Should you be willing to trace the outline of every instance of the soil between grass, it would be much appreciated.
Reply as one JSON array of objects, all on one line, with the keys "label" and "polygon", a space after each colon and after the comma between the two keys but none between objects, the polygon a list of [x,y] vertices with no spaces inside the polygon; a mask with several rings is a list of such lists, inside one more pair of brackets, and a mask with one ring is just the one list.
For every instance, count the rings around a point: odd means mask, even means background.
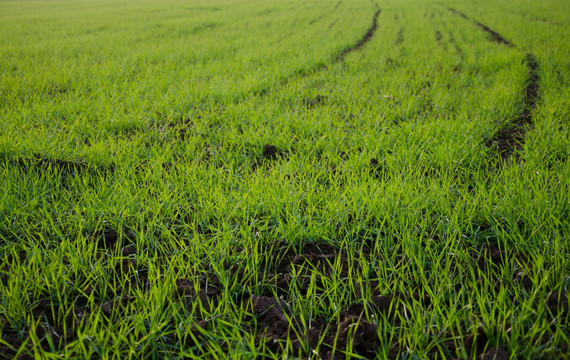
[{"label": "soil between grass", "polygon": [[[359,284],[355,283],[350,305],[340,311],[338,317],[317,316],[308,323],[294,313],[292,303],[287,301],[292,282],[296,282],[299,294],[304,297],[316,285],[317,295],[327,287],[321,282],[331,276],[349,279],[349,272],[360,271],[358,257],[372,261],[374,252],[365,245],[357,253],[357,257],[350,258],[346,249],[327,244],[307,244],[299,252],[284,244],[278,243],[260,247],[266,262],[260,267],[271,271],[258,273],[257,279],[249,279],[255,283],[262,283],[261,292],[256,294],[245,292],[235,298],[235,305],[249,314],[243,329],[255,337],[256,346],[270,354],[292,354],[304,357],[317,352],[322,359],[343,359],[346,355],[344,351],[349,343],[354,353],[369,359],[383,348],[388,347],[388,357],[395,360],[404,351],[398,338],[387,343],[382,338],[382,318],[391,326],[401,326],[404,313],[431,306],[431,298],[420,288],[409,294],[396,292],[384,293],[378,281],[370,282],[373,293],[363,294]],[[128,306],[135,300],[133,290],[148,291],[152,285],[145,276],[145,269],[136,259],[137,250],[131,235],[122,235],[114,229],[105,229],[92,236],[103,254],[119,251],[121,257],[113,269],[114,283],[124,282],[123,288],[109,288],[105,294],[97,294],[96,298],[103,300],[94,303],[110,323],[136,310]],[[46,351],[61,349],[75,340],[91,313],[98,311],[86,300],[94,290],[88,289],[69,304],[59,304],[56,299],[42,298],[33,301],[32,315],[38,325],[30,328]],[[185,306],[191,306],[198,321],[187,331],[184,346],[198,351],[211,340],[205,336],[221,318],[211,316],[225,290],[221,282],[213,273],[197,282],[183,277],[178,279],[173,294]],[[478,359],[509,358],[509,350],[497,344],[481,326],[475,336],[466,331],[462,337],[447,335],[453,339],[442,343],[443,351],[453,356],[460,347],[468,353],[476,354]],[[488,276],[513,258],[522,263],[529,263],[523,254],[488,244],[470,249],[472,261],[480,275],[493,280],[498,288],[503,287],[501,279]],[[6,332],[2,334],[1,358],[13,358],[20,348],[30,348],[29,337]],[[544,300],[552,319],[568,315],[568,300],[565,294],[553,294]],[[514,282],[527,289],[532,286],[527,273],[513,274]],[[227,269],[233,278],[248,279],[240,268],[234,265]],[[437,358],[439,353],[434,349],[429,358]],[[29,359],[25,354],[18,358]],[[316,281],[310,281],[318,273]]]},{"label": "soil between grass", "polygon": [[[527,79],[525,83],[524,94],[521,114],[512,122],[508,123],[495,134],[492,138],[487,141],[486,146],[495,150],[498,155],[503,161],[511,157],[516,150],[521,150],[525,140],[526,133],[533,124],[532,115],[538,101],[540,89],[539,66],[537,59],[532,53],[526,53],[525,60],[527,65],[528,71]],[[464,18],[473,22],[491,36],[490,37],[491,41],[505,45],[516,49],[516,45],[505,38],[500,34],[486,25],[477,21],[472,19],[463,13],[451,7],[446,7],[452,12]]]}]

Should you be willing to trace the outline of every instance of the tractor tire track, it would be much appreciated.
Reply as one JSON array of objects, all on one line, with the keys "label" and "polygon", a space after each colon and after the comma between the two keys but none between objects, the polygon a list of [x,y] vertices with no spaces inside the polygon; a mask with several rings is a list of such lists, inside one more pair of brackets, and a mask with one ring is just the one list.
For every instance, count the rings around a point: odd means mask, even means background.
[{"label": "tractor tire track", "polygon": [[403,34],[404,30],[401,26],[396,36],[395,45],[397,46],[401,45],[404,41],[404,36]]},{"label": "tractor tire track", "polygon": [[487,142],[487,146],[495,148],[503,160],[507,159],[513,154],[515,150],[521,150],[524,143],[527,129],[524,128],[533,127],[532,114],[538,100],[540,87],[538,73],[539,67],[536,58],[533,54],[527,53],[525,59],[528,69],[528,73],[525,88],[523,102],[523,108],[521,114],[517,117],[515,121],[505,126],[492,138]]},{"label": "tractor tire track", "polygon": [[340,0],[339,2],[338,0],[338,4],[337,2],[334,8],[334,10],[336,10],[340,7],[344,0]]},{"label": "tractor tire track", "polygon": [[373,17],[371,26],[361,39],[354,45],[346,49],[337,56],[333,62],[333,63],[337,63],[343,61],[346,56],[350,53],[358,50],[371,40],[375,33],[377,29],[377,21],[381,11],[377,4],[375,4],[376,8],[376,12],[375,12]]},{"label": "tractor tire track", "polygon": [[[332,60],[331,64],[324,63],[307,70],[301,69],[274,85],[260,90],[254,90],[249,96],[245,96],[241,101],[245,101],[252,97],[264,98],[270,94],[276,92],[294,80],[299,79],[307,78],[320,72],[328,70],[329,66],[342,62],[343,62],[347,55],[360,49],[372,39],[378,27],[378,18],[381,12],[381,10],[376,2],[370,0],[374,4],[375,10],[371,24],[364,35],[353,45],[345,49]],[[183,125],[181,131],[183,134],[187,134]],[[183,136],[180,136],[181,140],[185,140]],[[337,7],[343,2],[340,0]],[[333,23],[329,28],[335,24]]]},{"label": "tractor tire track", "polygon": [[451,30],[449,30],[448,35],[449,36],[449,40],[455,50],[456,54],[458,55],[461,60],[464,60],[465,54],[464,56],[464,52],[458,44],[458,43],[453,34]]},{"label": "tractor tire track", "polygon": [[[332,60],[331,64],[336,64],[343,61],[346,56],[351,53],[360,49],[373,38],[378,26],[378,18],[381,12],[381,10],[377,3],[373,2],[376,10],[373,16],[372,22],[366,33],[359,39],[357,43],[345,49]],[[278,87],[283,87],[293,80],[298,79],[306,78],[322,71],[328,70],[330,64],[321,64],[309,70],[300,70],[293,75],[279,82]],[[272,92],[270,91],[264,91],[266,92],[254,94],[257,96],[264,96]]]},{"label": "tractor tire track", "polygon": [[[486,142],[486,146],[495,150],[497,154],[503,161],[511,157],[516,150],[521,150],[525,140],[526,132],[533,127],[533,113],[539,98],[540,87],[539,66],[537,59],[532,53],[526,53],[525,60],[528,71],[524,89],[524,95],[522,101],[522,110],[515,120],[506,124],[490,139]],[[470,18],[463,13],[448,6],[447,9],[465,19],[473,22],[490,35],[492,41],[499,43],[512,48],[516,48],[516,45],[506,39],[501,35],[484,24]]]},{"label": "tractor tire track", "polygon": [[[449,51],[450,47],[453,49],[452,52],[455,52],[458,57],[462,60],[464,59],[463,51],[461,49],[458,45],[453,35],[453,29],[449,27],[447,23],[442,22],[440,19],[434,21],[435,14],[436,13],[432,12],[430,18],[430,22],[436,30],[434,36],[435,40],[439,47],[445,51]],[[443,16],[443,12],[438,11],[437,14],[439,16]],[[445,34],[447,34],[448,39],[445,39]]]},{"label": "tractor tire track", "polygon": [[501,35],[484,24],[470,18],[463,13],[457,10],[450,7],[447,7],[450,11],[464,18],[473,22],[490,35],[492,40],[510,47],[516,47],[515,45],[506,39]]}]

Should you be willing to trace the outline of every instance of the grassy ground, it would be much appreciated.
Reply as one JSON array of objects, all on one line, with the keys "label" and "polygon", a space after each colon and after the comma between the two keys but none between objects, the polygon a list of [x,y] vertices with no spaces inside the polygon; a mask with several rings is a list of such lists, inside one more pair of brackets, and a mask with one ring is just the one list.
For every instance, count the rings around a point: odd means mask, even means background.
[{"label": "grassy ground", "polygon": [[570,7],[566,1],[450,1],[388,0],[300,1],[80,1],[5,1],[0,4],[0,354],[7,358],[347,358],[499,358],[566,359],[570,353],[568,292],[570,287],[569,203],[570,183],[570,70],[569,65]]}]

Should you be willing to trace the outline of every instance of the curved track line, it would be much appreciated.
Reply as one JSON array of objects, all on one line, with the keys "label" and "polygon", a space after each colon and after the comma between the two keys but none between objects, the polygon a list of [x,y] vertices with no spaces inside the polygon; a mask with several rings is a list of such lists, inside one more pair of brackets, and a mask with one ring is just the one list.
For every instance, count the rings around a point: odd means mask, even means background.
[{"label": "curved track line", "polygon": [[334,10],[337,10],[343,2],[345,0],[341,0],[335,5]]},{"label": "curved track line", "polygon": [[501,35],[487,26],[475,20],[470,18],[463,13],[457,10],[450,7],[447,7],[450,11],[462,17],[475,23],[476,24],[491,36],[492,40],[510,47],[516,47],[515,45],[506,39]]},{"label": "curved track line", "polygon": [[[254,97],[258,97],[262,98],[273,92],[277,92],[281,88],[285,86],[294,79],[302,79],[328,69],[330,65],[325,63],[321,64],[318,64],[313,68],[306,71],[301,70],[275,84],[273,84],[265,88],[255,90],[243,97],[240,101],[244,101],[247,99]],[[372,23],[365,34],[361,37],[357,43],[345,49],[332,60],[332,64],[342,62],[347,55],[363,47],[366,43],[370,41],[378,27],[377,21],[381,10],[376,2],[370,1],[374,4],[376,10],[373,16]],[[183,122],[182,126],[178,129],[179,133],[179,137],[183,140],[187,130],[194,125]],[[336,5],[339,6],[342,2],[342,0]]]},{"label": "curved track line", "polygon": [[361,39],[353,46],[346,49],[337,56],[333,62],[334,63],[338,62],[343,61],[345,56],[354,51],[358,50],[363,47],[366,43],[370,41],[377,29],[377,21],[381,10],[376,3],[376,10],[373,17],[371,26]]},{"label": "curved track line", "polygon": [[505,160],[513,154],[514,150],[520,150],[525,140],[526,130],[524,127],[527,125],[533,126],[532,113],[537,104],[539,88],[538,63],[534,55],[529,53],[525,56],[528,69],[528,74],[525,87],[525,94],[523,100],[523,108],[522,112],[513,123],[509,124],[504,127],[492,138],[487,143],[487,147],[496,147],[501,158]]},{"label": "curved track line", "polygon": [[[258,97],[262,98],[279,89],[285,86],[294,79],[301,79],[306,78],[319,72],[327,70],[331,66],[325,63],[316,65],[315,67],[306,71],[301,70],[277,83],[262,89],[254,90],[243,98],[242,101],[252,97]],[[378,18],[381,11],[377,3],[371,0],[376,9],[372,19],[372,22],[366,33],[361,37],[357,43],[345,49],[332,60],[332,64],[336,64],[343,61],[347,55],[362,48],[365,44],[369,42],[376,32],[378,25]],[[183,125],[181,131],[185,134],[186,132]],[[342,0],[337,4],[337,8],[342,2]]]},{"label": "curved track line", "polygon": [[[528,70],[528,74],[525,83],[522,111],[514,121],[503,126],[492,138],[487,141],[486,146],[497,149],[499,157],[505,160],[512,156],[515,150],[520,150],[525,141],[526,129],[527,126],[533,127],[532,115],[539,97],[540,83],[540,79],[538,74],[539,66],[537,59],[532,53],[527,53],[525,59]],[[476,24],[491,36],[491,40],[502,44],[509,47],[516,48],[516,46],[497,32],[485,25],[450,7],[447,7],[448,10]]]},{"label": "curved track line", "polygon": [[[372,2],[375,6],[376,10],[373,16],[372,23],[365,34],[361,37],[357,43],[345,49],[333,59],[331,64],[335,64],[344,61],[344,58],[349,54],[362,48],[366,43],[370,41],[378,27],[377,21],[381,10],[376,2]],[[299,79],[308,77],[321,71],[325,71],[329,68],[330,64],[320,64],[306,71],[300,71],[278,83],[278,86],[284,86],[294,79]],[[253,94],[260,97],[268,94],[272,91],[266,91]]]}]

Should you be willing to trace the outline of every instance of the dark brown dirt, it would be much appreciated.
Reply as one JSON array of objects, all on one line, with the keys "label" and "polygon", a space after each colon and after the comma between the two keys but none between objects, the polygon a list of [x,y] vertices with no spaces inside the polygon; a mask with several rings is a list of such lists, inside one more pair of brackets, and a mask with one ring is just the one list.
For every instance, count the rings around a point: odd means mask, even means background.
[{"label": "dark brown dirt", "polygon": [[[313,277],[316,269],[325,276],[332,275],[348,278],[349,268],[358,270],[358,266],[345,255],[346,251],[336,246],[327,244],[307,244],[298,248],[294,248],[283,243],[264,245],[260,244],[259,249],[267,259],[256,279],[245,280],[256,284],[267,285],[267,291],[257,294],[243,293],[235,298],[235,305],[244,307],[250,315],[243,324],[243,329],[253,334],[257,345],[277,354],[289,353],[305,358],[313,356],[315,351],[324,359],[345,359],[344,349],[351,343],[354,352],[365,358],[373,358],[382,343],[377,324],[365,315],[372,313],[377,318],[384,316],[394,326],[399,326],[400,314],[431,306],[431,299],[418,288],[416,292],[408,294],[399,293],[381,294],[381,284],[371,281],[369,287],[374,291],[368,296],[360,292],[358,283],[353,284],[354,293],[350,294],[352,301],[349,306],[341,310],[338,318],[318,316],[305,325],[294,313],[291,306],[285,302],[293,278],[298,279]],[[220,315],[211,316],[224,289],[215,275],[191,279],[178,278],[172,295],[180,300],[196,320],[196,324],[189,329],[182,340],[187,347],[199,347],[211,340],[203,333],[215,331],[215,323]],[[40,320],[40,326],[33,330],[42,339],[42,346],[46,346],[48,336],[59,349],[75,339],[84,319],[88,317],[83,306],[72,306],[72,310],[65,314],[60,311],[60,305],[48,300],[36,301],[32,313],[33,317]],[[488,349],[491,341],[481,327],[475,336],[471,335],[442,344],[454,355],[458,347],[464,348],[468,354],[474,354],[478,359],[503,358],[507,352],[501,347]],[[110,322],[135,310],[129,304],[134,299],[128,281],[126,289],[107,289],[107,294],[98,294],[95,298],[105,298],[98,305],[105,316],[105,320]],[[503,264],[512,257],[513,253],[492,245],[482,245],[473,260],[483,269]],[[124,258],[114,266],[117,278],[134,277],[143,270],[134,258],[138,251],[132,244],[121,249]],[[568,302],[565,294],[555,293],[545,300],[552,318],[568,317]],[[245,275],[239,267],[228,263],[223,265],[227,272],[240,279],[245,279]],[[22,340],[13,334],[3,333],[3,339],[17,349],[22,346]],[[399,358],[404,349],[400,349],[396,340],[389,350],[389,359]],[[370,248],[363,246],[358,255],[367,259],[373,256]],[[115,231],[108,231],[109,240],[119,241],[120,235]],[[5,345],[0,350],[13,356],[16,352]],[[266,269],[274,273],[269,276],[265,275]],[[292,347],[285,348],[288,338]],[[306,289],[300,284],[301,293]],[[435,354],[428,355],[433,358],[439,356]]]},{"label": "dark brown dirt", "polygon": [[519,271],[521,272],[516,273],[514,281],[514,283],[517,283],[521,285],[524,290],[529,291],[532,289],[532,284],[533,286],[532,280],[529,275],[525,272],[523,271]]},{"label": "dark brown dirt", "polygon": [[[34,357],[26,354],[15,357],[22,345],[23,341],[19,338],[17,334],[11,333],[6,334],[5,332],[2,336],[2,341],[10,345],[0,345],[0,359],[4,359],[9,360],[7,359],[26,360],[34,360]],[[27,347],[29,350],[29,345]]]},{"label": "dark brown dirt", "polygon": [[509,124],[509,125],[499,130],[495,136],[486,142],[486,146],[495,150],[500,157],[504,160],[508,159],[512,155],[515,150],[520,150],[523,144],[525,134],[524,130],[515,124]]},{"label": "dark brown dirt", "polygon": [[[380,344],[380,340],[377,331],[378,326],[370,322],[363,320],[356,316],[348,317],[338,325],[337,333],[333,336],[329,336],[328,340],[331,345],[336,340],[337,349],[345,349],[347,344],[351,343],[355,352],[364,356],[373,356],[376,350]],[[327,352],[327,357],[332,358],[344,358],[342,353],[335,356],[330,352]]]},{"label": "dark brown dirt", "polygon": [[478,330],[476,335],[468,335],[457,341],[450,340],[443,343],[446,349],[452,354],[456,353],[458,349],[457,345],[461,346],[467,354],[483,354],[483,353],[489,342],[489,339],[484,331],[481,326]]},{"label": "dark brown dirt", "polygon": [[279,153],[279,152],[276,146],[268,144],[267,144],[263,146],[262,154],[263,158],[268,159],[272,159],[270,160],[276,159]]},{"label": "dark brown dirt", "polygon": [[[256,333],[260,333],[256,343],[261,344],[276,353],[284,351],[285,342],[290,339],[293,346],[293,352],[301,356],[308,355],[318,346],[319,342],[323,339],[320,349],[320,356],[324,359],[339,359],[344,358],[342,352],[351,341],[354,351],[361,355],[372,355],[379,345],[380,341],[376,325],[360,318],[361,312],[358,316],[350,315],[336,326],[336,331],[326,330],[327,320],[322,318],[313,320],[311,328],[294,328],[292,324],[300,324],[297,319],[290,320],[291,316],[286,310],[286,305],[283,300],[272,297],[255,295],[246,303],[246,309],[254,316]],[[336,343],[336,352],[331,351]]]},{"label": "dark brown dirt", "polygon": [[217,298],[221,293],[219,283],[215,282],[215,284],[208,284],[204,281],[200,281],[200,288],[197,289],[190,280],[181,278],[176,281],[177,290],[176,291],[186,307],[195,304],[196,299],[200,300],[201,308],[194,310],[196,316],[201,319],[205,318],[209,312],[210,313],[217,302]]},{"label": "dark brown dirt", "polygon": [[[302,294],[306,289],[300,278],[313,276],[315,270],[326,276],[333,271],[342,277],[347,277],[349,268],[358,270],[358,264],[350,262],[341,249],[331,245],[308,244],[302,247],[301,251],[297,252],[290,248],[282,251],[274,263],[262,266],[274,271],[274,275],[266,276],[264,281],[278,285],[262,295],[255,295],[244,300],[249,310],[257,321],[251,331],[257,334],[258,345],[262,344],[274,353],[285,352],[284,346],[286,339],[291,339],[293,346],[293,353],[302,357],[310,354],[320,342],[319,355],[326,359],[340,359],[344,356],[340,351],[350,342],[356,352],[365,357],[370,356],[376,351],[381,342],[377,334],[377,325],[368,321],[363,315],[368,312],[382,314],[397,327],[400,319],[397,313],[417,311],[416,307],[427,308],[431,306],[431,299],[419,289],[411,294],[397,293],[390,295],[380,294],[380,284],[371,282],[370,287],[375,290],[370,298],[364,298],[357,283],[354,284],[355,291],[352,295],[355,300],[349,307],[341,311],[339,321],[317,317],[310,328],[302,327],[300,321],[296,319],[282,299],[286,297],[294,277],[299,283],[295,286]],[[489,340],[481,329],[476,337],[471,335],[466,337],[456,345],[466,347],[469,353],[481,354],[487,345]],[[488,247],[479,251],[482,258],[481,267],[486,260],[500,265],[508,254],[495,247]],[[401,351],[395,344],[390,350],[390,358],[397,358]],[[370,250],[364,246],[360,256],[370,257]],[[456,343],[448,343],[447,348],[454,350]],[[333,343],[337,343],[337,351],[332,353]],[[266,250],[270,253],[275,247]]]},{"label": "dark brown dirt", "polygon": [[107,316],[110,317],[113,315],[118,315],[128,304],[128,303],[135,298],[132,296],[123,295],[114,300],[108,301],[102,304],[101,307],[102,312]]},{"label": "dark brown dirt", "polygon": [[[528,267],[530,264],[526,256],[518,251],[510,249],[501,248],[495,245],[489,244],[485,244],[470,250],[473,261],[476,266],[476,274],[483,276],[496,282],[497,287],[501,286],[501,279],[495,278],[498,273],[497,270],[511,263],[515,262]],[[525,288],[532,285],[530,279],[526,273],[518,271],[517,273],[513,273],[513,283],[519,283]]]},{"label": "dark brown dirt", "polygon": [[501,347],[493,347],[483,354],[482,353],[479,357],[478,355],[478,360],[509,360],[510,358],[509,354],[506,350]]},{"label": "dark brown dirt", "polygon": [[312,19],[309,23],[309,25],[311,25],[321,20],[326,16],[324,15],[322,15],[318,17],[314,19]]},{"label": "dark brown dirt", "polygon": [[[136,252],[136,248],[132,244],[135,238],[133,234],[129,231],[125,230],[122,236],[117,230],[110,228],[106,228],[91,235],[90,238],[97,243],[97,248],[102,249],[111,250],[116,247],[126,247],[122,250],[128,253],[133,251]],[[129,250],[125,250],[128,246]]]},{"label": "dark brown dirt", "polygon": [[274,145],[269,144],[265,144],[261,151],[261,157],[259,157],[259,150],[251,151],[247,151],[248,155],[255,157],[251,165],[251,171],[254,172],[260,169],[264,169],[266,170],[270,168],[272,162],[285,157],[289,154],[288,150],[281,149]]},{"label": "dark brown dirt", "polygon": [[203,332],[210,331],[212,326],[210,326],[214,319],[209,320],[199,320],[196,324],[192,325],[190,329],[186,333],[184,343],[187,347],[200,346],[205,340],[203,336]]},{"label": "dark brown dirt", "polygon": [[466,19],[468,19],[468,17],[464,14],[450,7],[447,7],[449,10],[462,17]]},{"label": "dark brown dirt", "polygon": [[0,282],[3,286],[7,286],[11,272],[10,270],[11,268],[9,264],[5,263],[6,264],[2,264],[0,268]]},{"label": "dark brown dirt", "polygon": [[136,255],[136,248],[134,245],[131,245],[123,247],[121,251],[123,256],[127,256],[125,257]]},{"label": "dark brown dirt", "polygon": [[[83,326],[88,314],[81,306],[73,306],[64,315],[62,312],[64,306],[46,298],[45,300],[36,301],[31,311],[31,315],[38,321],[37,326],[28,328],[28,331],[33,333],[39,338],[41,347],[48,351],[51,349],[50,340],[54,345],[59,350],[77,338],[77,330]],[[22,346],[23,342],[19,337],[14,334],[8,334],[7,339],[2,338],[7,342],[16,350]],[[17,352],[9,349],[0,349],[0,353],[4,350],[13,356]],[[25,339],[30,335],[25,334]],[[21,358],[27,358],[24,354]],[[30,345],[28,342],[28,349]]]},{"label": "dark brown dirt", "polygon": [[281,300],[273,297],[261,296],[254,296],[251,299],[251,311],[257,319],[257,326],[267,330],[267,334],[271,337],[283,339],[287,337],[289,330],[289,321],[284,311],[285,303]]},{"label": "dark brown dirt", "polygon": [[127,275],[127,276],[131,275],[136,272],[138,268],[138,264],[136,260],[130,259],[126,259],[126,258],[117,262],[115,266],[115,272],[122,275]]},{"label": "dark brown dirt", "polygon": [[568,301],[568,298],[566,294],[562,294],[552,293],[547,300],[548,309],[551,314],[553,319],[566,316],[567,319],[570,314],[570,309]]},{"label": "dark brown dirt", "polygon": [[530,122],[531,118],[531,111],[536,105],[539,95],[540,86],[539,81],[540,79],[538,74],[539,68],[538,62],[535,56],[530,53],[526,53],[526,61],[528,69],[528,75],[525,90],[525,104],[528,104],[525,108],[525,112],[523,115],[526,120],[526,122]]},{"label": "dark brown dirt", "polygon": [[393,59],[389,57],[384,61],[384,65],[386,69],[394,69],[398,67],[399,66],[399,62],[398,61]]},{"label": "dark brown dirt", "polygon": [[[268,255],[268,262],[261,267],[273,271],[264,277],[260,272],[257,281],[264,279],[268,287],[262,295],[247,296],[243,298],[243,305],[255,320],[251,329],[256,334],[258,346],[262,345],[274,353],[284,352],[286,340],[290,339],[293,346],[292,352],[300,356],[309,356],[322,339],[322,343],[319,348],[319,354],[323,359],[343,358],[340,351],[344,349],[348,342],[352,342],[355,351],[364,355],[378,346],[380,340],[376,332],[376,325],[360,318],[364,312],[364,306],[369,306],[381,312],[388,312],[392,298],[379,295],[369,301],[358,301],[342,312],[340,322],[321,317],[312,320],[310,328],[302,326],[301,321],[293,316],[281,296],[287,296],[293,275],[299,280],[298,289],[302,293],[308,290],[308,284],[303,281],[304,277],[309,279],[316,269],[326,275],[334,271],[344,277],[348,276],[348,268],[357,264],[351,264],[346,256],[337,248],[331,245],[308,244],[304,246],[301,252],[297,252],[290,248],[277,243],[259,249]],[[333,344],[336,340],[337,345],[336,352],[332,353]],[[340,261],[341,269],[332,265]]]},{"label": "dark brown dirt", "polygon": [[[191,134],[195,132],[195,122],[189,117],[184,117],[170,118],[167,114],[157,113],[155,118],[149,126],[149,131],[155,133],[156,138],[152,142],[148,142],[145,146],[150,147],[152,143],[161,146],[166,142],[169,141],[169,133],[175,139],[184,142]],[[197,115],[196,119],[200,119],[201,117]]]},{"label": "dark brown dirt", "polygon": [[[350,268],[357,269],[359,265],[355,262],[351,264],[345,254],[339,252],[337,248],[331,245],[315,245],[311,244],[304,246],[302,253],[296,254],[291,250],[286,252],[276,266],[275,273],[272,278],[277,283],[277,294],[286,295],[292,277],[291,273],[294,271],[301,278],[310,278],[312,273],[317,270],[325,275],[331,274],[334,271],[337,276],[346,277]],[[299,284],[299,289],[302,293],[308,289],[308,282]],[[340,263],[339,267],[332,268],[339,257]]]}]

